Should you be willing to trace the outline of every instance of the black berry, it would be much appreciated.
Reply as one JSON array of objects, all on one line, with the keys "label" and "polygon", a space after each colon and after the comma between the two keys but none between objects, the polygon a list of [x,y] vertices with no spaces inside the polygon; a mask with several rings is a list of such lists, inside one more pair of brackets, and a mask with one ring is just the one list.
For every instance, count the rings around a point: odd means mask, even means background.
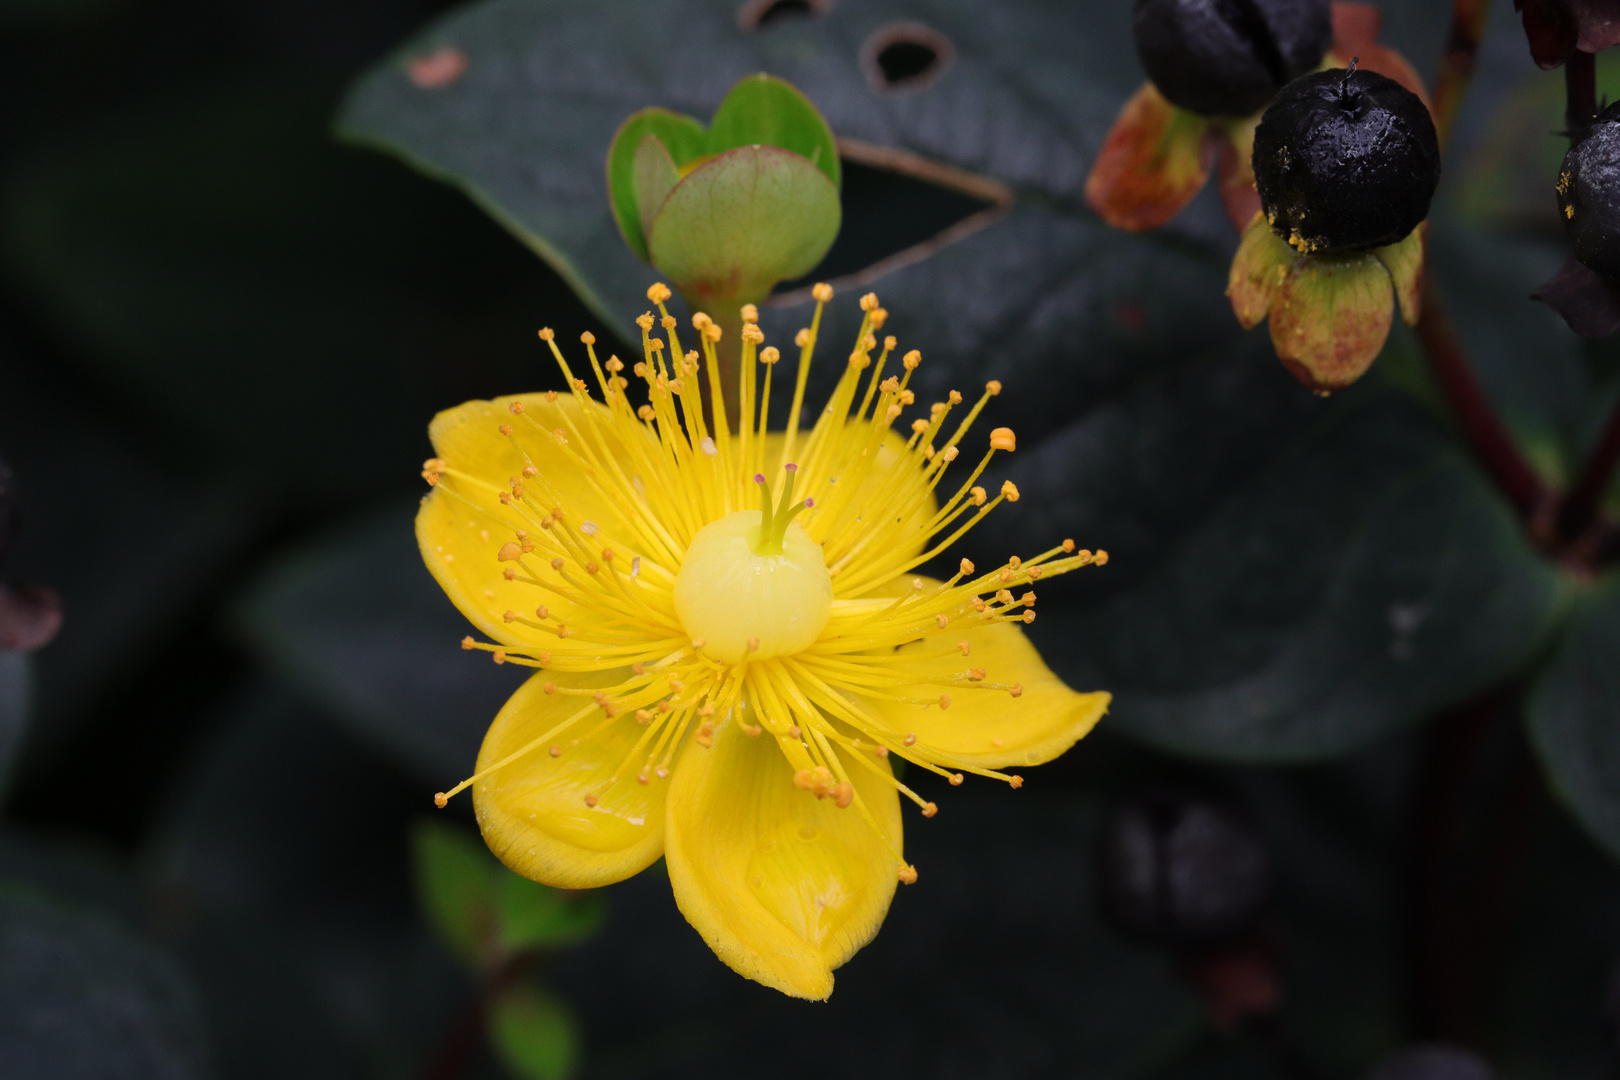
[{"label": "black berry", "polygon": [[1440,151],[1432,119],[1421,99],[1391,79],[1372,72],[1339,70],[1316,73],[1289,84],[1266,111],[1256,132],[1252,161],[1262,207],[1274,231],[1303,253],[1318,254],[1353,252],[1400,242],[1426,217],[1440,177]]},{"label": "black berry", "polygon": [[1564,159],[1556,188],[1559,206],[1575,257],[1593,271],[1612,281],[1620,280],[1620,101],[1599,114],[1586,136],[1570,148]]},{"label": "black berry", "polygon": [[1174,792],[1157,791],[1120,804],[1105,824],[1099,858],[1104,911],[1125,932],[1151,943],[1187,948],[1222,944],[1252,927],[1261,912],[1269,895],[1269,861],[1266,850],[1247,823],[1219,802]]},{"label": "black berry", "polygon": [[1138,52],[1146,73],[1166,99],[1180,107],[1205,116],[1249,116],[1261,109],[1286,83],[1318,66],[1332,38],[1330,0],[1133,0],[1133,28]]}]

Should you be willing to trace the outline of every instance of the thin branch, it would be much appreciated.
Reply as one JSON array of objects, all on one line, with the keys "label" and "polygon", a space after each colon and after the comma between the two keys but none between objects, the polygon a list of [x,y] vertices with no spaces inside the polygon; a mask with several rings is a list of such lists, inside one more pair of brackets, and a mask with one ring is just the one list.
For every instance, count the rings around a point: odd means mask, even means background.
[{"label": "thin branch", "polygon": [[1575,483],[1561,506],[1558,518],[1558,531],[1562,538],[1572,541],[1580,537],[1596,518],[1602,499],[1608,490],[1617,464],[1620,460],[1620,401],[1617,401],[1598,440],[1584,464]]},{"label": "thin branch", "polygon": [[1597,112],[1594,54],[1575,50],[1570,55],[1565,66],[1566,90],[1566,116],[1567,134],[1572,144],[1583,138],[1589,130]]},{"label": "thin branch", "polygon": [[1422,314],[1415,330],[1431,369],[1473,453],[1525,521],[1534,522],[1545,510],[1548,496],[1543,484],[1526,462],[1476,378],[1448,316],[1431,283],[1425,286]]},{"label": "thin branch", "polygon": [[1475,71],[1478,52],[1488,19],[1489,0],[1453,0],[1452,23],[1450,33],[1435,80],[1432,97],[1437,130],[1443,147]]}]

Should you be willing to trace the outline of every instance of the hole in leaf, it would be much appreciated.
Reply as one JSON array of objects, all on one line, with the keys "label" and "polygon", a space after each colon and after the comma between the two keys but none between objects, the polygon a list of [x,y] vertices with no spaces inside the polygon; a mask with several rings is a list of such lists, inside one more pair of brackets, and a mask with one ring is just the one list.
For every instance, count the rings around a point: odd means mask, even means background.
[{"label": "hole in leaf", "polygon": [[898,23],[881,28],[868,39],[861,52],[861,66],[871,86],[880,93],[914,92],[926,88],[941,76],[954,58],[954,46],[946,36],[933,28],[917,23]]},{"label": "hole in leaf", "polygon": [[838,140],[842,169],[843,222],[835,242],[817,267],[800,279],[779,283],[769,302],[773,305],[791,305],[808,299],[811,284],[826,280],[841,291],[861,288],[885,274],[924,259],[1001,217],[1012,206],[1012,192],[999,182],[906,152],[842,137]]},{"label": "hole in leaf", "polygon": [[750,0],[739,9],[737,19],[739,27],[745,32],[752,32],[804,17],[824,15],[830,6],[830,0]]}]

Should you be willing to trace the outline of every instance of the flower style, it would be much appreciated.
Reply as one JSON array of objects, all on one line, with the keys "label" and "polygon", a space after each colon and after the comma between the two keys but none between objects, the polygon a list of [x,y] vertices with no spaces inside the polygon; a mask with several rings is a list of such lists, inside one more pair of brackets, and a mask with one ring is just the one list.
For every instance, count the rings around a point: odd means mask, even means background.
[{"label": "flower style", "polygon": [[743,313],[738,424],[728,423],[715,360],[720,328],[703,313],[693,318],[703,353],[683,351],[662,284],[648,291],[662,318],[640,317],[644,358],[631,369],[648,401],[634,406],[621,360],[599,361],[591,334],[583,335],[599,400],[542,329],[572,391],[471,402],[436,416],[417,533],[426,564],[455,604],[493,643],[462,644],[537,670],[494,719],[472,775],[436,802],[469,788],[488,845],[514,871],[556,887],[589,888],[626,879],[664,855],[678,907],[725,963],[743,975],[801,998],[826,999],[836,969],[876,933],[898,883],[918,876],[902,855],[900,795],[932,817],[937,809],[894,776],[894,757],[962,784],[966,772],[1022,785],[1006,768],[1048,762],[1088,732],[1107,709],[1108,693],[1074,693],[1046,668],[1018,625],[1033,621],[1037,580],[1108,560],[1068,542],[982,572],[965,558],[945,582],[912,575],[1018,490],[1009,481],[993,496],[977,483],[995,453],[1015,450],[1014,432],[995,428],[989,450],[961,484],[939,487],[969,428],[1001,386],[993,381],[958,423],[959,393],[911,422],[909,439],[891,430],[915,398],[907,385],[921,358],[908,351],[890,375],[896,338],[875,339],[887,316],[870,293],[856,347],[827,406],[807,435],[797,426],[828,287],[817,285],[815,318],[795,339],[801,353],[785,433],[765,432],[779,350],[766,348],[751,305]]}]

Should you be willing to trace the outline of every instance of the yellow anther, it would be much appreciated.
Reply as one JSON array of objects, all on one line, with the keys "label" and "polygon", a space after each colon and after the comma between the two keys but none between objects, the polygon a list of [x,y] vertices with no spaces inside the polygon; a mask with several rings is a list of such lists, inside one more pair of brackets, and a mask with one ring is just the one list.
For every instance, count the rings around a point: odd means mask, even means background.
[{"label": "yellow anther", "polygon": [[1008,480],[1003,483],[1000,494],[1010,502],[1017,502],[1021,496],[1015,484],[1012,481]]},{"label": "yellow anther", "polygon": [[594,334],[588,331],[586,331],[581,334],[580,341],[588,345],[594,344],[596,340]]},{"label": "yellow anther", "polygon": [[655,323],[651,312],[645,312],[636,318],[637,325],[644,331],[650,331]]},{"label": "yellow anther", "polygon": [[754,323],[745,323],[742,329],[741,334],[742,340],[756,345],[764,341],[764,335],[762,330]]},{"label": "yellow anther", "polygon": [[801,328],[795,335],[794,340],[795,347],[803,348],[810,342],[810,332],[808,328]]},{"label": "yellow anther", "polygon": [[461,648],[464,650],[473,650],[476,646],[476,642],[474,638],[469,635],[464,637],[461,641]]},{"label": "yellow anther", "polygon": [[998,380],[992,380],[986,383],[985,390],[992,396],[999,395],[1002,389],[1002,383]]},{"label": "yellow anther", "polygon": [[558,399],[559,395],[557,391],[553,390],[546,392],[545,396],[547,401],[554,404]]},{"label": "yellow anther", "polygon": [[700,331],[704,330],[707,326],[711,325],[712,321],[710,317],[705,313],[700,311],[694,314],[692,318],[692,324],[694,328]]},{"label": "yellow anther", "polygon": [[963,774],[959,773],[949,775],[948,780],[952,786],[961,786],[965,778]]},{"label": "yellow anther", "polygon": [[970,491],[970,498],[975,506],[983,506],[987,499],[987,494],[985,490],[982,486],[974,486]]},{"label": "yellow anther", "polygon": [[650,723],[654,717],[653,711],[643,708],[636,711],[636,718],[638,723],[644,726]]},{"label": "yellow anther", "polygon": [[898,874],[898,878],[901,883],[909,885],[914,883],[918,880],[918,875],[914,866],[903,864],[899,867]]},{"label": "yellow anther", "polygon": [[1014,684],[1009,690],[1010,695],[1014,698],[1018,698],[1022,696],[1023,692],[1023,687],[1019,684]]},{"label": "yellow anther", "polygon": [[649,301],[655,304],[661,304],[668,300],[672,294],[670,289],[663,282],[658,282],[649,287],[646,294]]},{"label": "yellow anther", "polygon": [[743,321],[747,323],[755,323],[759,320],[759,315],[757,306],[751,303],[742,305],[740,309],[740,315]]},{"label": "yellow anther", "polygon": [[915,745],[917,741],[916,733],[907,733],[902,740],[903,745],[910,747]]},{"label": "yellow anther", "polygon": [[879,305],[878,299],[875,293],[869,292],[861,297],[859,301],[859,305],[862,311],[871,312],[877,309]]},{"label": "yellow anther", "polygon": [[908,389],[901,392],[899,399],[900,403],[905,406],[909,406],[915,402],[915,393]]},{"label": "yellow anther", "polygon": [[847,808],[852,804],[854,796],[853,784],[846,780],[838,785],[831,794],[837,808]]},{"label": "yellow anther", "polygon": [[448,805],[448,797],[444,792],[436,792],[433,798],[435,806],[441,809]]},{"label": "yellow anther", "polygon": [[538,334],[540,340],[547,342],[551,342],[555,336],[554,332],[550,327],[539,329]]},{"label": "yellow anther", "polygon": [[787,730],[787,734],[792,738],[797,739],[802,736],[802,729],[797,725],[791,725]]},{"label": "yellow anther", "polygon": [[824,283],[818,283],[812,287],[812,295],[814,299],[821,303],[827,303],[833,298],[833,290],[830,284]]},{"label": "yellow anther", "polygon": [[971,651],[971,646],[969,642],[965,640],[957,642],[957,647],[963,657],[969,656]]},{"label": "yellow anther", "polygon": [[874,329],[881,328],[887,320],[888,314],[887,310],[879,307],[872,311],[870,315],[871,325]]},{"label": "yellow anther", "polygon": [[939,698],[939,705],[942,710],[945,710],[949,708],[951,704],[951,699],[949,694],[941,694]]},{"label": "yellow anther", "polygon": [[954,446],[950,446],[940,455],[946,463],[952,462],[959,456],[959,452],[958,448]]},{"label": "yellow anther", "polygon": [[664,345],[663,340],[656,338],[648,340],[648,349],[653,352],[662,352]]},{"label": "yellow anther", "polygon": [[508,542],[501,547],[497,554],[498,561],[514,561],[520,558],[521,552],[520,546],[514,542]]},{"label": "yellow anther", "polygon": [[717,343],[721,340],[723,335],[721,327],[717,324],[711,322],[702,332],[705,339],[712,343]]},{"label": "yellow anther", "polygon": [[644,421],[650,422],[655,419],[656,413],[652,406],[644,404],[637,409],[637,416]]},{"label": "yellow anther", "polygon": [[892,336],[886,336],[884,340],[884,349],[887,351],[891,351],[897,347],[898,342],[896,337]]},{"label": "yellow anther", "polygon": [[1096,565],[1100,566],[1105,565],[1108,561],[1109,557],[1106,551],[1099,550],[1095,555],[1093,560]]},{"label": "yellow anther", "polygon": [[504,622],[510,623],[516,620],[516,613],[509,609],[503,612],[502,617]]},{"label": "yellow anther", "polygon": [[968,680],[974,682],[983,681],[987,673],[985,669],[979,668],[968,668],[966,675]]},{"label": "yellow anther", "polygon": [[492,659],[495,664],[500,665],[504,664],[507,659],[507,655],[504,650],[497,649],[492,652]]},{"label": "yellow anther", "polygon": [[520,401],[514,401],[509,406],[509,411],[515,415],[521,415],[524,411],[524,404]]},{"label": "yellow anther", "polygon": [[914,370],[920,365],[921,359],[921,354],[919,350],[912,349],[903,355],[902,364],[906,370]]},{"label": "yellow anther", "polygon": [[911,429],[914,434],[921,434],[927,431],[930,425],[928,421],[918,418],[912,422]]},{"label": "yellow anther", "polygon": [[1000,427],[992,430],[990,438],[990,444],[993,450],[1010,451],[1016,451],[1016,436],[1012,429],[1005,427]]},{"label": "yellow anther", "polygon": [[949,623],[949,617],[942,613],[940,614],[936,614],[935,619],[936,626],[941,629],[943,629],[947,627]]},{"label": "yellow anther", "polygon": [[772,365],[778,362],[780,358],[780,352],[776,347],[772,346],[764,349],[760,352],[759,357],[760,362],[768,365]]}]

